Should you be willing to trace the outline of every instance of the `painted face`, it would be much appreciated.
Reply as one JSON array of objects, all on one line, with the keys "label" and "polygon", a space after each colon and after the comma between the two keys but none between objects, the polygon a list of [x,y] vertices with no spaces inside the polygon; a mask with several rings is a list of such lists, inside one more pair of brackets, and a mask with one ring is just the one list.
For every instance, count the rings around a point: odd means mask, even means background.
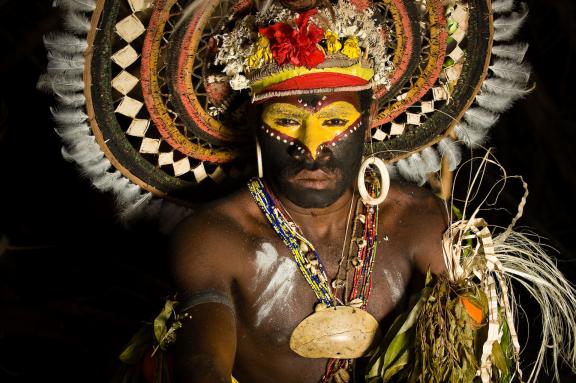
[{"label": "painted face", "polygon": [[273,99],[263,105],[261,129],[258,134],[261,145],[266,178],[279,191],[294,203],[304,208],[325,207],[333,203],[352,185],[361,161],[364,139],[364,129],[359,97],[356,93],[330,93],[316,95],[281,97]]}]

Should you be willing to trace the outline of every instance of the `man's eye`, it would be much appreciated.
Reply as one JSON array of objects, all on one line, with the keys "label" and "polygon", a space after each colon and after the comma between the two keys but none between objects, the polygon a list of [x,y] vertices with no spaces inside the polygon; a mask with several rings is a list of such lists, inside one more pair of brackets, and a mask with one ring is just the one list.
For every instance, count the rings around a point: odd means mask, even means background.
[{"label": "man's eye", "polygon": [[349,121],[347,120],[336,118],[332,119],[329,119],[324,121],[323,124],[325,126],[331,127],[338,126],[344,126]]},{"label": "man's eye", "polygon": [[289,127],[290,126],[298,126],[301,124],[297,120],[285,118],[280,118],[282,119],[276,119],[275,122],[276,125]]}]

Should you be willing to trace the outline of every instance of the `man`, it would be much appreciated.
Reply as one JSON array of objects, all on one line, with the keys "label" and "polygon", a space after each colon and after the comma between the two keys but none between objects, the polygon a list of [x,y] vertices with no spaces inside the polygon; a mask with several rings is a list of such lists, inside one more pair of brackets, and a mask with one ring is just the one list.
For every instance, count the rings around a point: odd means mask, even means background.
[{"label": "man", "polygon": [[[152,198],[152,194],[188,205],[211,197],[231,185],[224,180],[247,176],[240,165],[251,140],[245,122],[255,115],[259,175],[234,194],[197,209],[174,233],[172,262],[179,303],[169,300],[160,315],[134,337],[120,358],[139,374],[139,363],[158,358],[155,382],[167,375],[164,353],[175,338],[175,376],[179,381],[216,382],[237,378],[242,382],[262,382],[435,381],[509,381],[522,373],[510,280],[517,280],[526,287],[543,309],[543,341],[529,381],[538,376],[546,350],[576,366],[576,292],[537,243],[512,228],[523,212],[524,198],[510,226],[497,236],[476,211],[463,210],[463,218],[447,227],[446,208],[427,190],[399,182],[389,184],[385,162],[406,179],[422,184],[439,174],[446,176],[461,162],[455,138],[473,147],[484,143],[488,130],[514,101],[528,92],[529,70],[522,63],[528,45],[510,43],[527,15],[527,8],[512,1],[459,0],[305,1],[164,1],[100,0],[93,2],[63,2],[73,34],[49,36],[45,42],[51,53],[47,76],[40,82],[52,88],[62,104],[53,113],[66,144],[65,156],[77,162],[98,189],[115,192],[125,220],[142,213],[178,219],[174,206]],[[396,317],[395,309],[405,309],[407,297],[423,283],[426,271],[446,277],[426,278],[421,296],[407,316]],[[91,25],[77,22],[91,12]],[[249,102],[256,109],[245,115]]]},{"label": "man", "polygon": [[[198,382],[229,382],[231,374],[241,382],[317,382],[325,372],[327,360],[301,357],[289,348],[290,335],[300,322],[313,313],[317,300],[289,251],[260,210],[246,187],[227,198],[203,207],[179,226],[174,238],[173,272],[182,297],[193,297],[186,311],[189,315],[178,334],[175,376],[177,381]],[[262,129],[258,129],[264,167],[264,182],[289,215],[316,248],[330,278],[335,278],[343,255],[352,239],[349,232],[351,206],[358,197],[355,185],[363,150],[366,126],[370,126],[369,94],[338,92],[301,97],[289,96],[269,99],[262,106]],[[373,275],[373,293],[366,309],[381,325],[381,330],[385,333],[395,308],[404,307],[411,281],[422,282],[425,272],[441,273],[445,268],[441,252],[441,237],[446,227],[445,208],[439,199],[423,188],[394,181],[386,200],[382,204],[377,236],[378,245]],[[323,145],[351,127],[358,119],[363,122],[354,134],[342,135],[330,145]],[[275,137],[282,133],[295,139],[287,143]],[[292,144],[296,140],[306,147],[304,151]]]}]

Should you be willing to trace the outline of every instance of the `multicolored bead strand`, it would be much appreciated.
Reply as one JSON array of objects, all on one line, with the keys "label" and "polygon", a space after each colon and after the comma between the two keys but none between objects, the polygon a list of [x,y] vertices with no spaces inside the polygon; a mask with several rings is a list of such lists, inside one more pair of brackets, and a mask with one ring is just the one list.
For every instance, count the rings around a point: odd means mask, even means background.
[{"label": "multicolored bead strand", "polygon": [[276,205],[273,198],[267,190],[261,180],[256,178],[251,180],[248,185],[250,191],[254,199],[269,221],[275,231],[280,237],[291,252],[302,273],[306,280],[313,290],[319,300],[329,307],[335,306],[337,303],[336,299],[330,287],[327,275],[319,256],[314,247],[302,234],[296,224],[288,220]]}]

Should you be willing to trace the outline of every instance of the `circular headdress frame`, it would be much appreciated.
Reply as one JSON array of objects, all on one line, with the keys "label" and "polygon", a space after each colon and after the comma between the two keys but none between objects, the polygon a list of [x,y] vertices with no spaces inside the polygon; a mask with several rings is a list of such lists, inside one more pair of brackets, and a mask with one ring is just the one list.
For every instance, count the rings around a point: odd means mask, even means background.
[{"label": "circular headdress frame", "polygon": [[[92,136],[82,137],[82,145],[74,141],[78,135],[62,134],[72,149],[68,155],[85,167],[88,175],[96,180],[96,167],[106,173],[103,178],[116,180],[124,177],[140,188],[163,198],[184,202],[211,199],[234,188],[255,172],[253,119],[249,118],[251,96],[247,90],[233,91],[228,78],[213,61],[219,42],[213,37],[232,29],[236,21],[257,9],[251,0],[198,0],[192,4],[186,0],[88,0],[81,3],[65,2],[75,37],[62,35],[46,41],[51,61],[44,80],[61,99],[64,108],[54,110],[55,118],[64,125],[70,124],[69,111],[74,111],[77,127],[84,132],[84,106]],[[482,104],[481,94],[499,93],[503,85],[506,106],[525,93],[519,78],[496,78],[497,83],[487,84],[486,77],[498,77],[497,64],[490,54],[501,56],[506,67],[516,65],[510,73],[523,73],[523,58],[526,48],[517,44],[492,49],[493,40],[507,42],[515,34],[528,11],[508,1],[470,0],[379,0],[371,4],[386,32],[389,43],[387,55],[393,68],[386,85],[373,88],[377,112],[371,128],[372,141],[366,143],[366,153],[378,155],[407,178],[422,184],[426,179],[426,174],[440,170],[440,157],[448,157],[452,168],[458,163],[453,140],[459,139],[471,145],[482,143],[487,128],[496,121],[499,111]],[[81,48],[84,54],[82,63],[85,104],[78,103],[80,96],[66,97],[61,88],[77,75],[75,64]],[[96,164],[100,159],[92,147],[94,139],[109,162]],[[83,158],[79,146],[89,147],[92,158]],[[493,31],[499,20],[512,31]],[[84,34],[88,37],[72,47],[71,39]],[[122,174],[110,176],[110,164]],[[502,17],[493,22],[493,13]],[[119,185],[107,189],[121,190]],[[84,18],[91,13],[91,21]]]}]

